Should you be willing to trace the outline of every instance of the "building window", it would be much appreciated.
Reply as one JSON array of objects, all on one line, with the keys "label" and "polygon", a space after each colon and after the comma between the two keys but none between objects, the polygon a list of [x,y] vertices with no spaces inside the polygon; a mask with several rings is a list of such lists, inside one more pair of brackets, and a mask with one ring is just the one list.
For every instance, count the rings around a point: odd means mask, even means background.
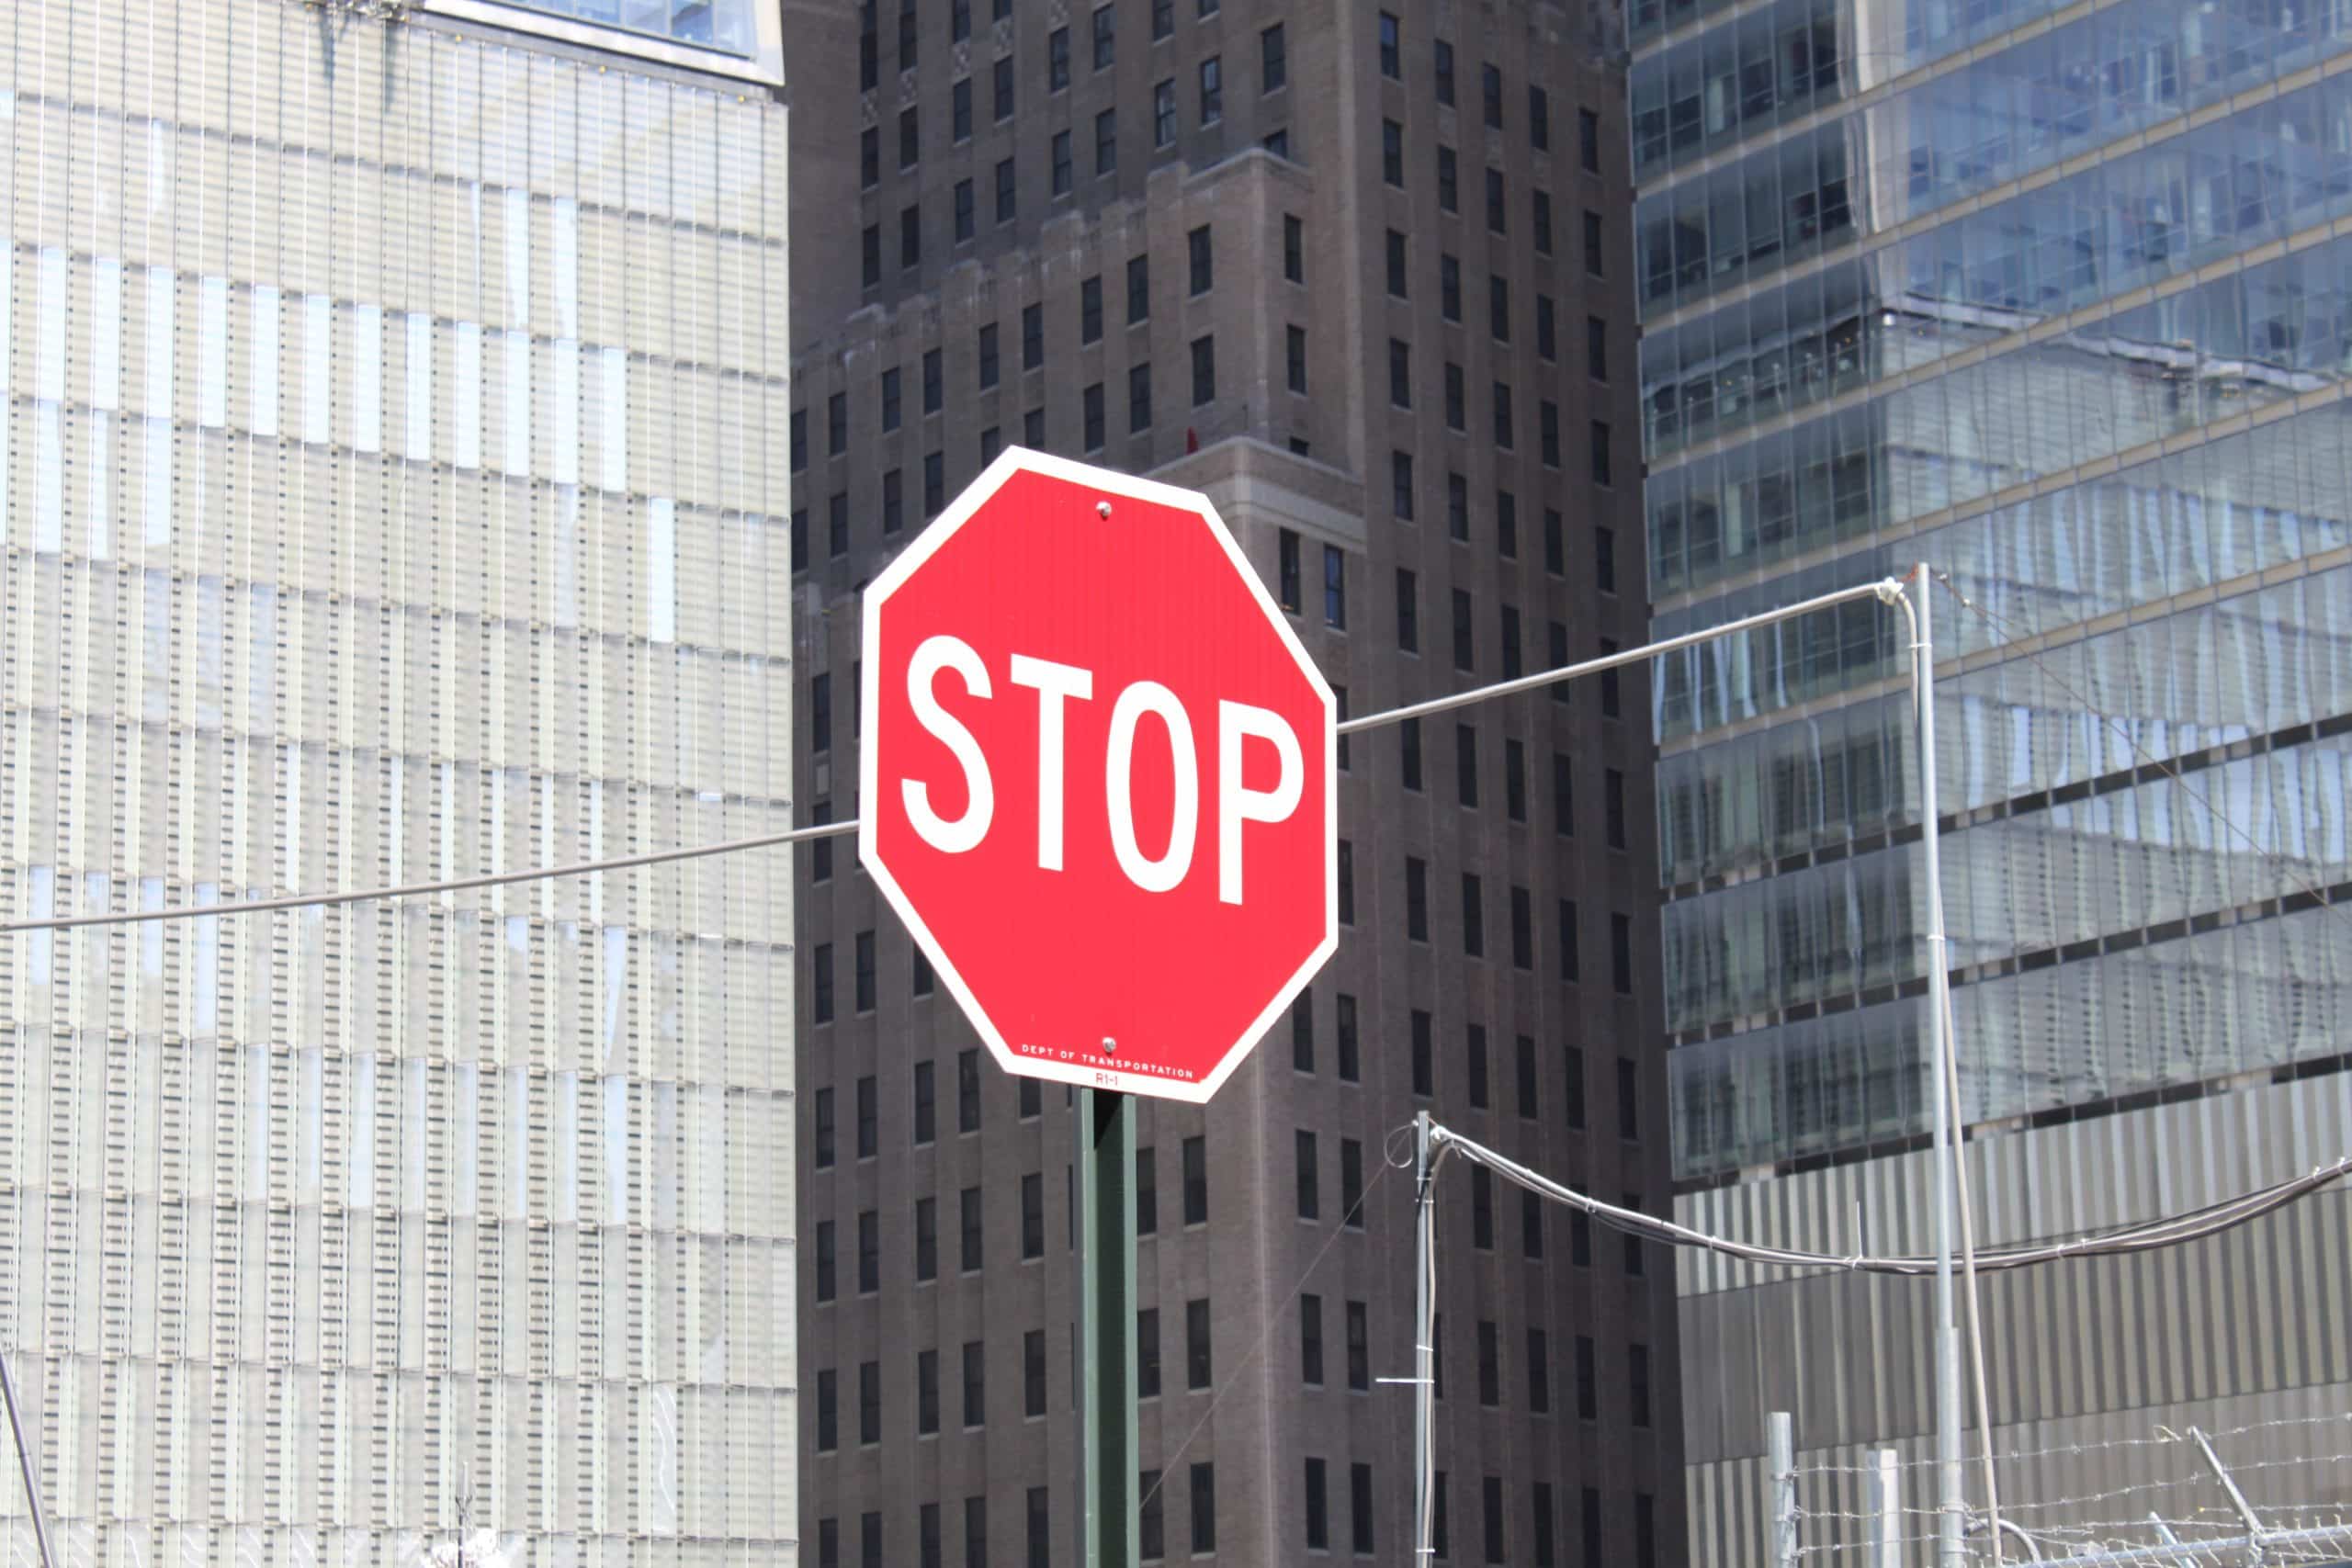
[{"label": "building window", "polygon": [[1057,93],[1069,87],[1071,72],[1070,45],[1068,27],[1053,28],[1048,37],[1048,70],[1049,92]]},{"label": "building window", "polygon": [[1628,1345],[1627,1349],[1628,1387],[1632,1427],[1645,1429],[1652,1425],[1648,1348],[1641,1345]]},{"label": "building window", "polygon": [[1473,1167],[1472,1175],[1473,1240],[1475,1249],[1492,1250],[1494,1246],[1493,1185],[1492,1173],[1487,1167]]},{"label": "building window", "polygon": [[903,488],[902,470],[895,468],[885,471],[882,477],[882,531],[886,536],[896,535],[903,527]]},{"label": "building window", "polygon": [[1025,1260],[1042,1258],[1044,1249],[1044,1226],[1042,1173],[1031,1172],[1023,1175],[1021,1184],[1021,1256]]},{"label": "building window", "polygon": [[1110,68],[1114,62],[1116,30],[1114,8],[1108,4],[1093,10],[1091,19],[1093,70],[1100,71]]},{"label": "building window", "polygon": [[1213,336],[1204,335],[1193,341],[1190,345],[1192,381],[1192,402],[1195,408],[1214,401],[1216,395],[1215,343]]},{"label": "building window", "polygon": [[1126,265],[1126,324],[1132,326],[1145,321],[1149,317],[1149,258],[1148,254],[1130,258]]},{"label": "building window", "polygon": [[1352,874],[1352,847],[1351,840],[1341,839],[1337,841],[1338,891],[1339,919],[1342,925],[1353,926],[1355,922],[1354,885]]},{"label": "building window", "polygon": [[[1461,432],[1466,429],[1466,392],[1463,368],[1459,364],[1449,362],[1444,366],[1443,383],[1446,423],[1449,431]],[[1466,520],[1463,531],[1453,533],[1456,539],[1466,539]],[[1466,492],[1465,489],[1464,508],[1466,518]]]},{"label": "building window", "polygon": [[1303,221],[1295,215],[1283,214],[1283,272],[1286,282],[1304,284]]},{"label": "building window", "polygon": [[1277,23],[1261,30],[1261,93],[1271,94],[1286,86],[1286,59],[1283,24]]},{"label": "building window", "polygon": [[1627,847],[1623,785],[1625,777],[1620,769],[1604,769],[1604,810],[1605,841],[1609,848],[1620,850]]},{"label": "building window", "polygon": [[1500,1383],[1499,1351],[1499,1326],[1492,1321],[1482,1320],[1476,1325],[1479,1400],[1482,1406],[1496,1407],[1499,1405]]},{"label": "building window", "polygon": [[1043,450],[1046,445],[1045,423],[1045,410],[1041,407],[1025,411],[1023,417],[1023,444],[1034,449]]},{"label": "building window", "polygon": [[1451,147],[1440,146],[1437,151],[1438,201],[1441,211],[1450,214],[1458,213],[1458,165],[1455,151]]},{"label": "building window", "polygon": [[1139,434],[1148,429],[1152,422],[1150,364],[1146,362],[1130,367],[1128,377],[1130,434]]},{"label": "building window", "polygon": [[1441,295],[1440,299],[1442,318],[1450,322],[1459,322],[1462,317],[1460,266],[1458,257],[1442,254],[1440,270]]},{"label": "building window", "polygon": [[1154,143],[1156,149],[1165,149],[1173,145],[1178,130],[1176,100],[1174,82],[1170,79],[1159,82],[1154,87]]},{"label": "building window", "polygon": [[1501,130],[1504,127],[1503,91],[1501,72],[1495,64],[1487,63],[1482,66],[1482,102],[1484,123],[1489,129]]},{"label": "building window", "polygon": [[1476,874],[1464,873],[1461,885],[1464,945],[1465,955],[1481,958],[1484,954],[1483,930],[1483,901],[1481,879]]},{"label": "building window", "polygon": [[1453,107],[1456,102],[1454,51],[1451,40],[1438,39],[1433,41],[1434,94],[1436,102],[1442,107]]},{"label": "building window", "polygon": [[1157,1234],[1157,1189],[1155,1151],[1149,1145],[1138,1148],[1136,1164],[1136,1212],[1137,1235]]},{"label": "building window", "polygon": [[1213,1377],[1209,1301],[1204,1298],[1195,1298],[1185,1303],[1187,1386],[1191,1391],[1205,1391],[1211,1387]]},{"label": "building window", "polygon": [[1402,788],[1410,793],[1419,793],[1422,790],[1421,738],[1419,721],[1418,717],[1403,719],[1399,727]]},{"label": "building window", "polygon": [[1051,195],[1057,197],[1069,194],[1073,187],[1074,176],[1072,144],[1072,133],[1066,129],[1054,133],[1050,144],[1050,164]]},{"label": "building window", "polygon": [[1468,1026],[1465,1043],[1465,1062],[1469,1107],[1475,1110],[1487,1110],[1489,1103],[1488,1074],[1486,1031],[1483,1025],[1473,1023]]},{"label": "building window", "polygon": [[879,127],[868,127],[861,134],[861,189],[871,189],[878,185],[880,165]]},{"label": "building window", "polygon": [[1208,1203],[1204,1138],[1201,1136],[1185,1137],[1182,1145],[1183,1221],[1185,1225],[1205,1224],[1208,1218]]},{"label": "building window", "polygon": [[832,1021],[834,1014],[833,958],[832,943],[818,943],[812,950],[812,1022],[820,1026]]},{"label": "building window", "polygon": [[1600,121],[1598,114],[1591,109],[1580,108],[1578,112],[1579,162],[1584,173],[1600,174]]},{"label": "building window", "polygon": [[1576,1387],[1576,1406],[1578,1419],[1598,1420],[1598,1379],[1596,1346],[1592,1337],[1580,1335],[1576,1337],[1574,1348],[1574,1370]]},{"label": "building window", "polygon": [[1100,340],[1102,330],[1102,292],[1101,276],[1097,275],[1085,278],[1081,284],[1081,344],[1091,344]]},{"label": "building window", "polygon": [[820,1370],[818,1375],[817,1400],[816,1447],[819,1452],[832,1452],[838,1448],[838,1403],[837,1374],[832,1369]]},{"label": "building window", "polygon": [[861,29],[859,39],[859,54],[861,91],[872,91],[878,85],[878,40],[873,0],[867,0],[861,9]]},{"label": "building window", "polygon": [[985,1382],[986,1371],[984,1348],[982,1341],[967,1341],[962,1345],[962,1425],[968,1429],[985,1426]]},{"label": "building window", "polygon": [[1475,727],[1464,722],[1456,725],[1456,764],[1459,804],[1466,808],[1476,808],[1479,804]]},{"label": "building window", "polygon": [[876,1157],[878,1153],[878,1080],[874,1075],[859,1077],[856,1084],[857,1156],[860,1160]]},{"label": "building window", "polygon": [[935,1065],[932,1060],[914,1063],[912,1082],[913,1102],[913,1142],[918,1145],[932,1144],[936,1137]]},{"label": "building window", "polygon": [[1561,467],[1561,447],[1559,409],[1553,400],[1547,399],[1539,400],[1539,448],[1541,460],[1544,467],[1556,469]]},{"label": "building window", "polygon": [[1360,1082],[1360,1053],[1358,1032],[1357,999],[1352,994],[1340,993],[1335,996],[1335,1030],[1338,1061],[1337,1070],[1340,1080],[1344,1083]]},{"label": "building window", "polygon": [[984,1266],[984,1221],[980,1188],[968,1186],[959,1191],[959,1268],[966,1272],[976,1272]]},{"label": "building window", "polygon": [[1326,544],[1324,547],[1324,614],[1327,626],[1342,630],[1347,626],[1345,557],[1340,547]]},{"label": "building window", "polygon": [[1497,552],[1502,559],[1516,559],[1518,552],[1518,533],[1515,492],[1498,490],[1495,497]]},{"label": "building window", "polygon": [[1590,426],[1590,457],[1592,483],[1605,487],[1612,483],[1611,427],[1606,422],[1593,421]]},{"label": "building window", "polygon": [[1394,80],[1401,80],[1401,53],[1398,19],[1392,13],[1381,12],[1378,17],[1378,41],[1380,72],[1383,76]]},{"label": "building window", "polygon": [[1295,325],[1286,327],[1286,386],[1291,392],[1303,395],[1307,392],[1306,342],[1305,330]]},{"label": "building window", "polygon": [[1605,276],[1602,220],[1600,213],[1588,209],[1583,212],[1583,243],[1585,269],[1591,276],[1597,277]]},{"label": "building window", "polygon": [[1515,423],[1512,389],[1507,383],[1496,382],[1493,387],[1493,409],[1494,442],[1498,448],[1508,451],[1515,448]]},{"label": "building window", "polygon": [[1295,1196],[1297,1215],[1301,1220],[1314,1221],[1319,1220],[1319,1188],[1316,1134],[1302,1128],[1295,1133]]},{"label": "building window", "polygon": [[1198,123],[1204,127],[1216,123],[1222,118],[1222,84],[1221,57],[1212,56],[1201,62],[1199,68],[1199,109]]},{"label": "building window", "polygon": [[898,24],[898,59],[901,72],[914,69],[918,63],[918,35],[915,0],[901,0]]},{"label": "building window", "polygon": [[1101,450],[1105,441],[1105,397],[1103,384],[1097,382],[1089,385],[1082,393],[1083,449],[1090,453]]},{"label": "building window", "polygon": [[976,232],[976,196],[973,182],[967,178],[956,182],[953,191],[955,241],[959,244],[974,239]]},{"label": "building window", "polygon": [[[1643,1240],[1638,1234],[1629,1231],[1622,1234],[1623,1272],[1629,1277],[1641,1277],[1645,1273]],[[1638,1213],[1643,1211],[1643,1200],[1639,1194],[1628,1192],[1623,1197],[1621,1207]]]},{"label": "building window", "polygon": [[1524,971],[1532,971],[1532,891],[1525,886],[1512,886],[1510,895],[1512,960],[1515,968]]},{"label": "building window", "polygon": [[1173,36],[1174,0],[1152,0],[1151,10],[1151,36],[1155,41]]},{"label": "building window", "polygon": [[1508,280],[1499,276],[1490,276],[1489,299],[1490,333],[1498,342],[1508,343],[1510,337],[1510,317]]},{"label": "building window", "polygon": [[815,1169],[832,1168],[836,1156],[835,1090],[829,1087],[817,1089],[812,1115],[812,1159]]},{"label": "building window", "polygon": [[836,1227],[833,1221],[818,1222],[816,1231],[815,1296],[819,1303],[830,1303],[837,1297]]},{"label": "building window", "polygon": [[1157,1308],[1139,1310],[1137,1314],[1137,1395],[1139,1399],[1158,1397],[1161,1392],[1161,1359],[1159,1350],[1159,1314]]},{"label": "building window", "polygon": [[[917,1361],[918,1387],[918,1435],[935,1435],[939,1428],[938,1369],[936,1349],[925,1349],[918,1352]],[[933,1562],[936,1560],[936,1524],[935,1505],[925,1508],[926,1531],[932,1539],[927,1542]]]},{"label": "building window", "polygon": [[864,288],[872,288],[880,284],[882,269],[880,228],[878,224],[869,224],[862,231],[862,276]]},{"label": "building window", "polygon": [[973,1133],[978,1131],[980,1124],[980,1108],[979,1072],[977,1048],[968,1048],[959,1052],[957,1061],[958,1133]]},{"label": "building window", "polygon": [[1356,1555],[1369,1555],[1374,1552],[1374,1513],[1372,1467],[1366,1462],[1351,1462],[1350,1480],[1351,1546]]},{"label": "building window", "polygon": [[1411,521],[1415,514],[1412,454],[1396,449],[1392,454],[1392,512],[1400,520]]},{"label": "building window", "polygon": [[1012,159],[1007,158],[997,163],[995,174],[995,220],[1001,224],[1012,221],[1015,215],[1016,204],[1014,164]]},{"label": "building window", "polygon": [[[1581,980],[1577,905],[1574,899],[1559,899],[1557,913],[1559,953],[1559,978],[1565,983],[1576,984]],[[1581,1088],[1578,1080],[1572,1089],[1574,1097],[1571,1103],[1577,1111],[1571,1126],[1581,1126]]]},{"label": "building window", "polygon": [[1532,220],[1534,249],[1538,255],[1548,257],[1553,254],[1554,245],[1551,199],[1548,193],[1539,189],[1532,193]]},{"label": "building window", "polygon": [[933,973],[929,960],[918,944],[910,949],[910,994],[918,998],[932,996],[933,988]]},{"label": "building window", "polygon": [[1189,290],[1194,297],[1206,292],[1213,287],[1214,276],[1212,236],[1211,225],[1203,225],[1189,231],[1187,238]]},{"label": "building window", "polygon": [[1468,591],[1457,588],[1452,591],[1453,626],[1453,657],[1455,669],[1467,673],[1475,671],[1474,641],[1475,637],[1473,601]]},{"label": "building window", "polygon": [[924,506],[926,519],[934,516],[944,509],[944,453],[936,451],[926,454],[924,460]]},{"label": "building window", "polygon": [[1023,1411],[1026,1417],[1042,1417],[1046,1413],[1046,1336],[1043,1330],[1028,1330],[1023,1336]]},{"label": "building window", "polygon": [[1408,410],[1411,406],[1410,365],[1410,345],[1402,340],[1391,338],[1388,344],[1388,374],[1390,397],[1393,406]]},{"label": "building window", "polygon": [[1115,172],[1117,164],[1116,115],[1115,109],[1105,109],[1096,115],[1094,124],[1094,173],[1098,177]]},{"label": "building window", "polygon": [[1216,1544],[1216,1512],[1213,1463],[1196,1462],[1190,1466],[1190,1486],[1192,1550],[1195,1555],[1213,1552]]},{"label": "building window", "polygon": [[1382,127],[1382,148],[1384,182],[1390,186],[1401,189],[1405,185],[1404,173],[1403,133],[1401,124],[1393,120],[1384,119]]},{"label": "building window", "polygon": [[1427,891],[1427,863],[1417,857],[1408,857],[1406,864],[1407,875],[1407,920],[1408,940],[1422,942],[1429,942]]},{"label": "building window", "polygon": [[920,158],[919,111],[914,106],[901,110],[899,118],[899,166],[901,172],[913,167]]},{"label": "building window", "polygon": [[790,570],[796,574],[807,570],[810,561],[809,528],[807,507],[793,509],[790,521]]},{"label": "building window", "polygon": [[1009,56],[995,61],[992,70],[992,116],[999,123],[1010,119],[1014,112],[1014,62]]},{"label": "building window", "polygon": [[1547,151],[1549,143],[1548,96],[1542,86],[1531,83],[1529,90],[1530,144],[1534,151]]},{"label": "building window", "polygon": [[1630,917],[1621,913],[1611,913],[1612,978],[1614,989],[1618,994],[1630,996],[1634,993],[1632,947]]},{"label": "building window", "polygon": [[[1563,622],[1552,621],[1547,624],[1547,668],[1554,670],[1565,669],[1568,663],[1566,628]],[[1569,701],[1570,690],[1567,681],[1551,682],[1550,689],[1554,702],[1565,705]]]},{"label": "building window", "polygon": [[858,1213],[859,1280],[858,1289],[861,1295],[877,1293],[879,1268],[878,1212],[868,1209]]},{"label": "building window", "polygon": [[1306,1543],[1308,1551],[1322,1551],[1329,1548],[1325,1460],[1310,1456],[1305,1459],[1305,1519]]},{"label": "building window", "polygon": [[1027,1489],[1026,1508],[1027,1568],[1050,1568],[1051,1551],[1051,1533],[1047,1487],[1033,1486]]},{"label": "building window", "polygon": [[1278,530],[1278,581],[1279,601],[1284,611],[1298,613],[1302,606],[1302,590],[1299,536],[1293,530],[1285,528]]}]

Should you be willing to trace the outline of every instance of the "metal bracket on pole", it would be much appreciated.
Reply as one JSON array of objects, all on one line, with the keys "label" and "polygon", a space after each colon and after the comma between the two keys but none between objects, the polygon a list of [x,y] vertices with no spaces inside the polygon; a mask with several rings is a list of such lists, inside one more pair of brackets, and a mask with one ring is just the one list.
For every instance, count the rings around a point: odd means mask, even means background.
[{"label": "metal bracket on pole", "polygon": [[1772,1495],[1772,1521],[1771,1561],[1775,1568],[1793,1568],[1797,1561],[1797,1500],[1792,1414],[1777,1410],[1768,1416],[1768,1450]]},{"label": "metal bracket on pole", "polygon": [[1136,1404],[1135,1101],[1128,1094],[1091,1088],[1080,1090],[1076,1110],[1080,1360],[1082,1383],[1080,1497],[1081,1568],[1134,1568],[1139,1558],[1139,1449]]}]

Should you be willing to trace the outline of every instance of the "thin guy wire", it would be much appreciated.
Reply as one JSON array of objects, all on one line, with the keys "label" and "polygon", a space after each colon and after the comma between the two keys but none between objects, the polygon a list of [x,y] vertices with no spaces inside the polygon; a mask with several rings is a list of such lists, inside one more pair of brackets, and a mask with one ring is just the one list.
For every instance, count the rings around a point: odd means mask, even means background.
[{"label": "thin guy wire", "polygon": [[225,917],[408,897],[511,885],[555,877],[587,874],[729,854],[831,836],[856,829],[853,822],[827,824],[696,846],[666,849],[604,860],[337,893],[292,895],[244,902],[25,920],[0,924],[0,934],[136,923],[200,917]]},{"label": "thin guy wire", "polygon": [[2321,908],[2352,922],[2352,912],[2334,903],[2321,888],[2301,874],[2281,852],[2266,848],[2211,799],[2192,787],[2172,761],[2155,756],[2143,747],[2126,726],[2054,671],[2041,654],[2022,646],[2023,638],[2032,634],[2009,618],[1998,615],[1961,591],[1948,573],[1939,570],[1933,576],[1962,605],[1991,626],[1996,625],[2010,639],[2002,649],[2031,661],[2042,675],[2117,735],[2144,763],[2156,767],[2187,796],[2263,860],[2271,863]]},{"label": "thin guy wire", "polygon": [[[187,919],[276,912],[327,905],[414,897],[702,858],[851,833],[860,829],[855,818],[771,834],[607,860],[529,868],[514,872],[322,895],[292,895],[235,903],[0,922],[0,935]],[[1835,592],[1787,606],[1632,649],[1349,721],[1337,726],[1337,733],[1344,735],[1532,690],[1584,675],[1635,662],[1838,604],[1871,597],[1886,601],[1894,585],[1891,579]]]},{"label": "thin guy wire", "polygon": [[1342,1217],[1283,1298],[1268,1314],[1259,1336],[1221,1386],[1213,1392],[1207,1407],[1171,1453],[1162,1459],[1159,1478],[1136,1503],[1137,1515],[1159,1492],[1191,1444],[1207,1424],[1217,1407],[1267,1346],[1282,1316],[1333,1247],[1343,1235],[1393,1167],[1385,1157],[1379,1169],[1366,1184],[1353,1206]]}]

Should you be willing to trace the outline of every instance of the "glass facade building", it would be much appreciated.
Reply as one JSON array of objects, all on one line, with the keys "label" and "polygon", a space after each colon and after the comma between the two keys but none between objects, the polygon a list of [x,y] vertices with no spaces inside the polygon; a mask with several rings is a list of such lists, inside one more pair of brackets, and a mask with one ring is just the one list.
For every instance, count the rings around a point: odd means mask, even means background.
[{"label": "glass facade building", "polygon": [[[731,54],[706,79],[616,33],[602,55],[437,18],[249,0],[21,0],[0,17],[0,897],[14,919],[150,909],[470,876],[784,829],[791,818],[785,109]],[[450,1551],[466,1498],[469,1561],[541,1564],[791,1562],[797,1556],[790,863],[754,855],[411,898],[13,937],[0,944],[0,1314],[60,1562],[413,1564]],[[0,1495],[6,1558],[34,1561],[21,1488]]]},{"label": "glass facade building", "polygon": [[[1630,88],[1654,630],[1663,637],[1926,562],[1938,573],[1939,779],[1965,1119],[1975,1123],[2124,1100],[2142,1092],[2339,1059],[2352,1041],[2352,953],[2332,908],[2352,869],[2352,453],[2344,393],[2352,348],[2352,9],[2248,1],[2115,0],[2051,27],[2051,5],[1797,0],[1742,8],[1636,3]],[[1911,1139],[1926,1125],[1918,797],[1901,615],[1870,602],[1662,660],[1654,692],[1677,1178],[1694,1183]]]}]

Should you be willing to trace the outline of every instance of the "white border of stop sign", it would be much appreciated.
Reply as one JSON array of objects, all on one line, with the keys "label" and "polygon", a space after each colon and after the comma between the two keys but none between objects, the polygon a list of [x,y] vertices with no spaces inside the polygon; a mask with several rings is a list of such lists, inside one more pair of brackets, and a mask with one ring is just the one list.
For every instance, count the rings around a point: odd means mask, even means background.
[{"label": "white border of stop sign", "polygon": [[[1335,952],[1338,942],[1336,702],[1330,688],[1204,494],[1016,446],[1006,449],[867,587],[863,600],[861,705],[869,716],[881,712],[881,611],[892,595],[1017,472],[1035,472],[1085,489],[1112,505],[1128,499],[1199,516],[1319,700],[1323,715],[1320,761],[1325,786],[1323,933],[1313,950],[1236,1041],[1227,1043],[1209,1076],[1192,1082],[1133,1068],[1121,1062],[1116,1042],[1090,1042],[1098,1051],[1072,1061],[1015,1054],[878,853],[877,838],[885,804],[877,724],[861,745],[858,846],[863,863],[1001,1066],[1012,1074],[1195,1103],[1206,1102]],[[969,690],[969,674],[955,659],[928,659],[925,690],[908,695],[931,716],[917,716],[964,769],[968,799],[959,820],[943,824],[923,807],[921,782],[893,777],[888,788],[907,787],[908,800],[890,805],[935,830],[920,835],[934,844],[988,829],[985,762],[967,730],[937,709],[930,682],[951,693]],[[1236,902],[1244,879],[1238,836],[1241,820],[1287,820],[1277,796],[1296,786],[1286,777],[1275,790],[1220,803],[1198,827],[1217,837],[1220,882]],[[1222,717],[1207,744],[1224,756],[1212,761],[1212,778],[1233,767],[1244,736],[1272,743],[1285,765],[1314,757],[1314,737],[1295,737],[1269,713],[1282,735],[1269,735],[1250,707]],[[1045,727],[1079,671],[1006,683],[1031,687]],[[1040,864],[1059,864],[1058,800],[1040,802]],[[1143,886],[1143,881],[1122,851],[1122,866]],[[907,635],[920,647],[929,640],[920,628]]]}]

